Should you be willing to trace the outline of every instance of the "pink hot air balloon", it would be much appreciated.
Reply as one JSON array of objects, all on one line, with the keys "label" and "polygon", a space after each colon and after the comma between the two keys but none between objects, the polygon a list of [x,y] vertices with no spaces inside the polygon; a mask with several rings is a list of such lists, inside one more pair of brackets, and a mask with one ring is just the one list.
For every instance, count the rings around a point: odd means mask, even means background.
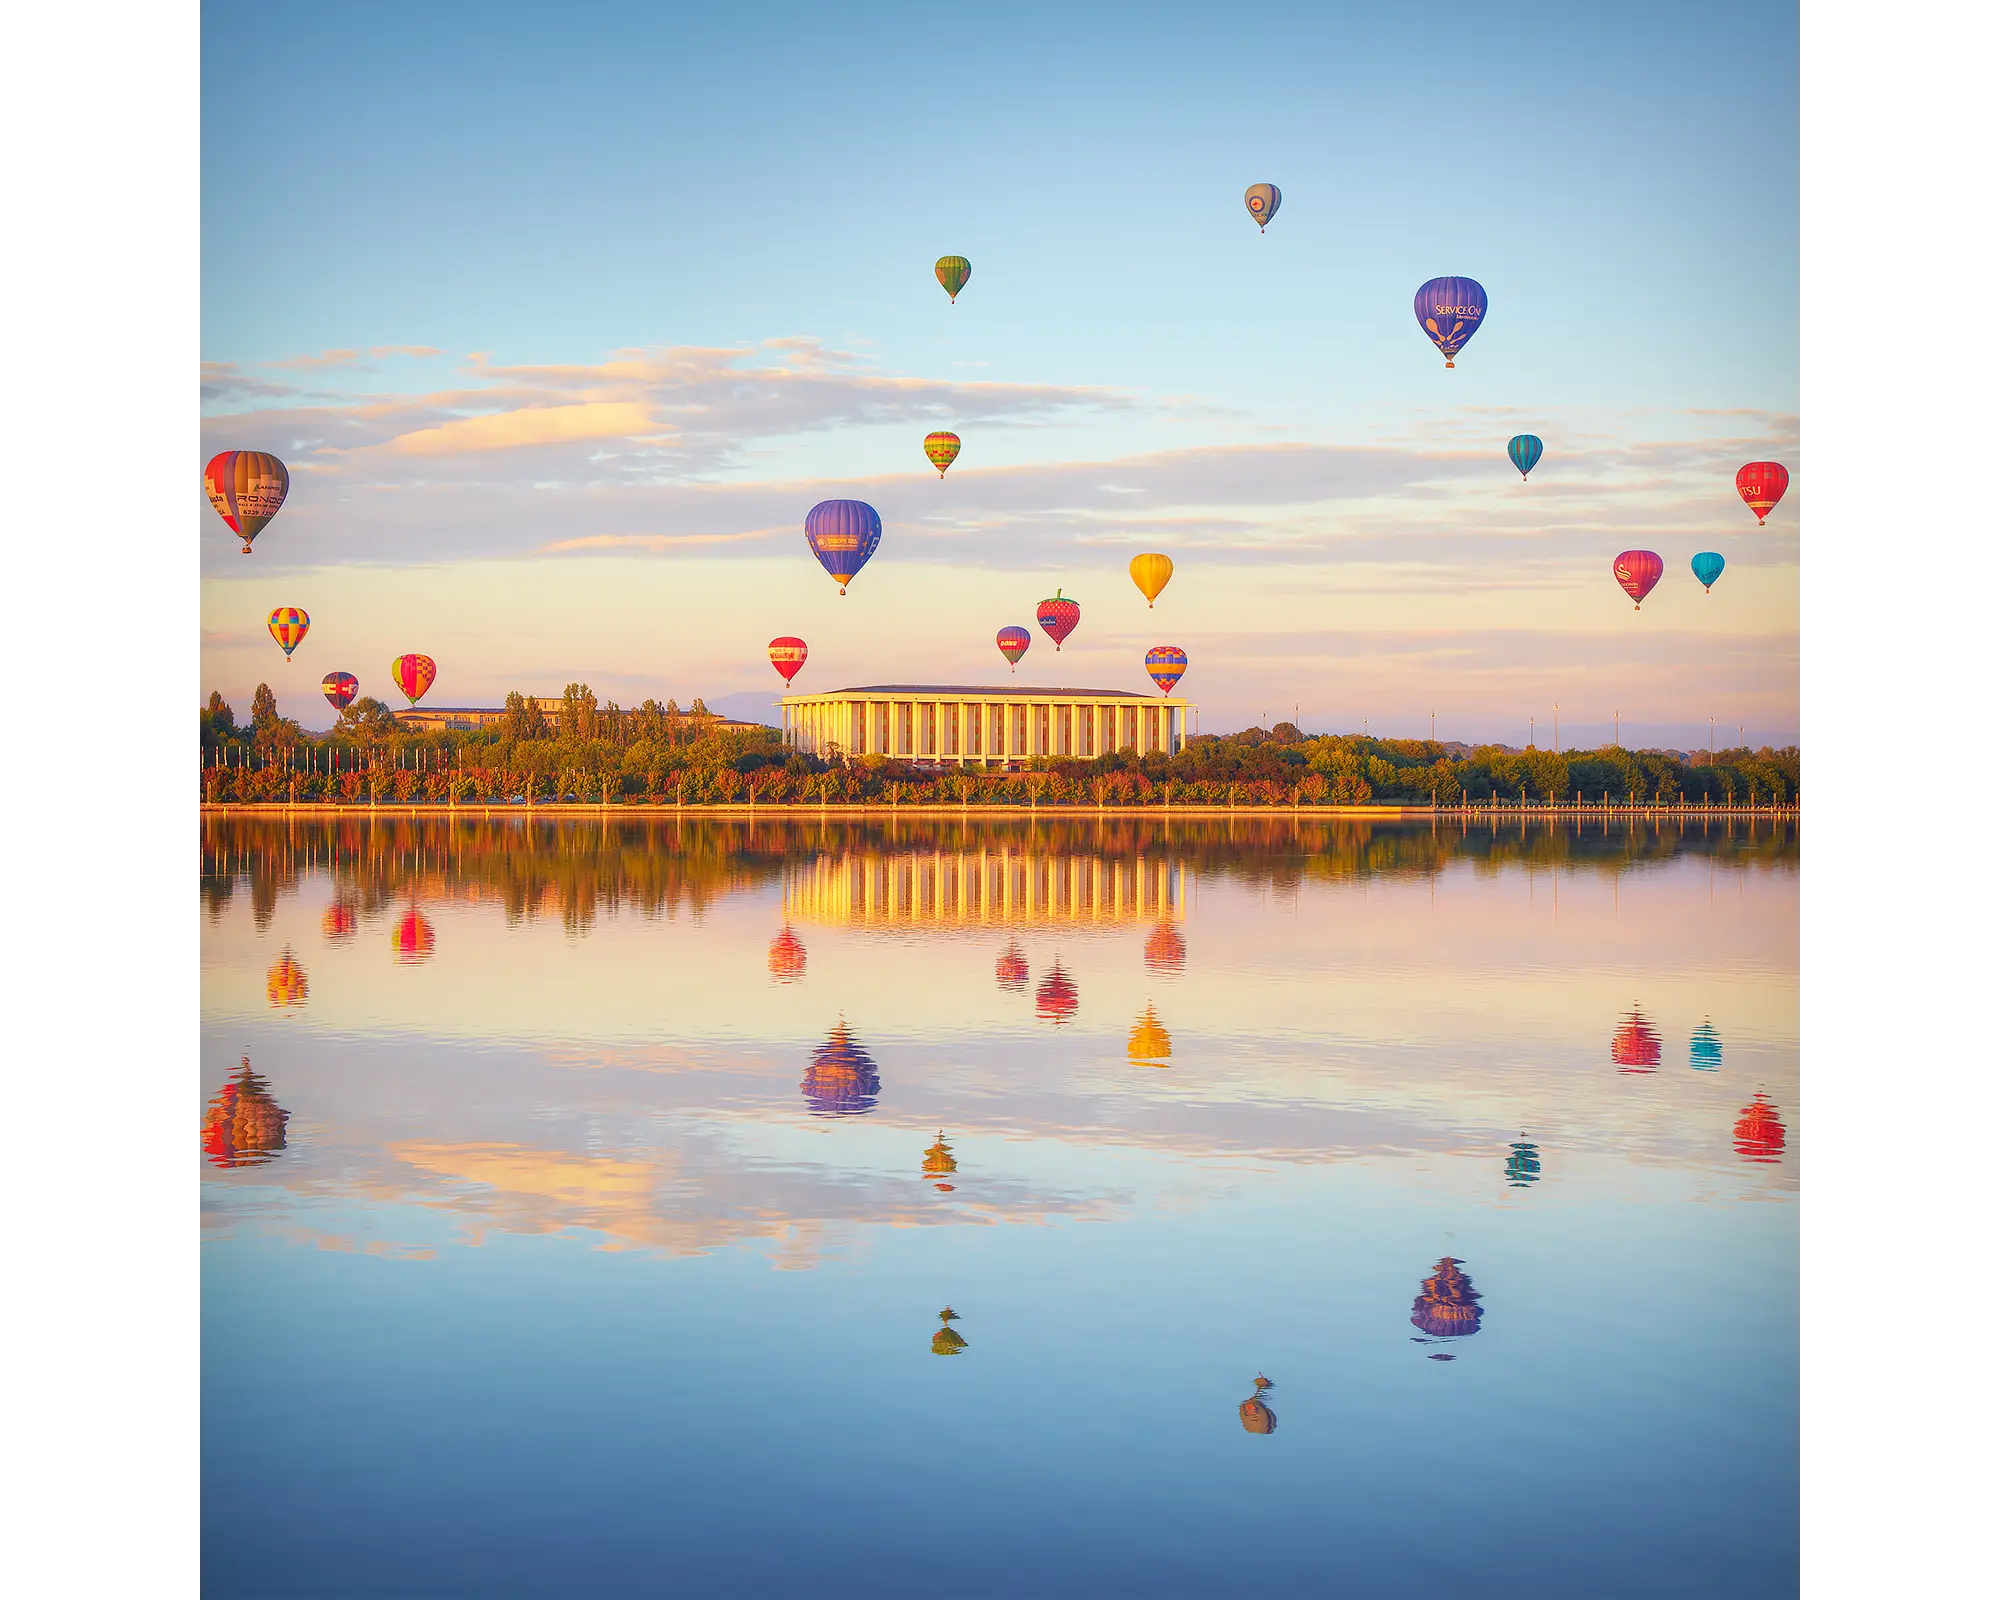
[{"label": "pink hot air balloon", "polygon": [[1037,610],[1037,621],[1055,642],[1059,652],[1063,641],[1074,631],[1080,620],[1080,606],[1076,601],[1063,599],[1059,588],[1056,596],[1041,602]]},{"label": "pink hot air balloon", "polygon": [[996,635],[996,644],[1003,656],[1010,662],[1010,671],[1031,646],[1031,636],[1026,628],[1018,626],[1009,626],[1000,629]]},{"label": "pink hot air balloon", "polygon": [[1664,563],[1658,554],[1644,550],[1627,550],[1616,557],[1613,566],[1614,577],[1624,591],[1634,600],[1635,610],[1656,585],[1664,571]]}]

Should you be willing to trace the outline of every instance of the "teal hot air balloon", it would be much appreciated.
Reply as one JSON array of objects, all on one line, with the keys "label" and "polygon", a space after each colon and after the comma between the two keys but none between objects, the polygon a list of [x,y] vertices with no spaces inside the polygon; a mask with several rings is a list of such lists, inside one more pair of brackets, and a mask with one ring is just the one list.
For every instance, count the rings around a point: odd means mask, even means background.
[{"label": "teal hot air balloon", "polygon": [[1538,436],[1523,433],[1512,438],[1508,445],[1508,455],[1525,480],[1543,454],[1543,442]]},{"label": "teal hot air balloon", "polygon": [[1723,556],[1715,552],[1702,552],[1693,556],[1691,564],[1694,575],[1703,583],[1706,593],[1722,573],[1726,564]]},{"label": "teal hot air balloon", "polygon": [[1722,1045],[1719,1035],[1710,1022],[1706,1020],[1692,1032],[1689,1048],[1689,1064],[1694,1070],[1711,1071],[1718,1070],[1722,1064]]}]

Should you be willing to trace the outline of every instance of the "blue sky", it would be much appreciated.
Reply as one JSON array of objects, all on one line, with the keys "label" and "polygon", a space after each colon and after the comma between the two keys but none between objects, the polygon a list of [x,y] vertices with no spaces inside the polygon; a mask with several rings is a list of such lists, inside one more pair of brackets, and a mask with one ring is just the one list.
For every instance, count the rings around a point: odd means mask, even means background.
[{"label": "blue sky", "polygon": [[[246,563],[200,499],[205,679],[234,697],[283,672],[285,708],[318,723],[317,677],[417,647],[439,657],[441,704],[588,678],[603,694],[767,701],[766,638],[796,632],[815,650],[801,685],[995,675],[992,634],[1062,583],[1087,609],[1060,676],[1139,688],[1147,644],[1180,642],[1211,728],[1297,700],[1309,727],[1371,726],[1520,740],[1537,705],[1562,701],[1680,738],[1712,714],[1774,739],[1797,732],[1797,485],[1761,531],[1729,485],[1742,459],[1797,461],[1797,33],[1794,7],[1212,8],[1015,7],[978,16],[911,7],[578,8],[346,7],[320,12],[204,7],[203,445],[273,448],[294,468],[292,501]],[[811,561],[797,528],[814,500],[848,492],[882,508],[889,536],[844,603]],[[1448,373],[1410,315],[1415,286],[1445,272],[1477,276],[1492,297],[1487,324]],[[1634,628],[1607,569],[1630,544],[1659,549],[1669,574]],[[1130,553],[1163,548],[1180,570],[1150,616],[1122,573]],[[314,630],[288,673],[260,622],[280,602],[313,608]],[[941,485],[919,454],[929,428],[960,431],[966,451]],[[1528,486],[1506,468],[1505,438],[1528,429],[1550,445]],[[972,283],[950,306],[929,269],[947,251],[973,260]],[[1260,179],[1283,189],[1281,212],[1261,237],[1240,199]],[[1712,596],[1685,575],[1697,548],[1731,561]],[[231,85],[262,71],[282,87],[246,97]],[[1025,678],[1059,663],[1044,642],[1021,665]],[[476,593],[480,627],[452,608]]]}]

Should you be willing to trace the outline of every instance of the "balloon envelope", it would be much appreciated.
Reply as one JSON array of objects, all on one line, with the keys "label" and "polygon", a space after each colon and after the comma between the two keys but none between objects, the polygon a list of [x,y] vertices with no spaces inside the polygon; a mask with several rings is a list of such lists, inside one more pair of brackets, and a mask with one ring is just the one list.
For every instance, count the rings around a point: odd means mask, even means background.
[{"label": "balloon envelope", "polygon": [[392,678],[412,706],[424,695],[435,680],[437,669],[433,660],[427,656],[412,653],[397,657],[391,667]]},{"label": "balloon envelope", "polygon": [[1080,619],[1080,606],[1076,601],[1064,599],[1059,589],[1057,595],[1041,602],[1037,609],[1037,621],[1055,642],[1059,652],[1063,641],[1074,631]]},{"label": "balloon envelope", "polygon": [[1425,1280],[1413,1305],[1412,1323],[1429,1336],[1442,1338],[1469,1336],[1478,1332],[1484,1309],[1478,1304],[1480,1297],[1458,1259],[1447,1257],[1439,1261],[1433,1275]]},{"label": "balloon envelope", "polygon": [[1281,194],[1277,186],[1267,183],[1256,183],[1247,188],[1244,195],[1245,206],[1252,218],[1258,222],[1261,233],[1280,207]]},{"label": "balloon envelope", "polygon": [[927,434],[924,444],[925,455],[938,470],[941,478],[960,452],[961,440],[956,434],[944,431]]},{"label": "balloon envelope", "polygon": [[1065,1024],[1074,1016],[1078,1008],[1078,993],[1074,985],[1062,968],[1057,963],[1037,987],[1035,999],[1037,1015],[1057,1026]]},{"label": "balloon envelope", "polygon": [[310,625],[309,615],[301,608],[285,606],[274,609],[267,618],[267,627],[273,638],[283,649],[288,661],[296,647],[305,637]]},{"label": "balloon envelope", "polygon": [[1723,556],[1714,552],[1703,552],[1695,555],[1691,563],[1693,573],[1704,586],[1707,591],[1722,573],[1726,564]]},{"label": "balloon envelope", "polygon": [[996,635],[996,645],[1012,666],[1026,653],[1031,644],[1031,635],[1025,627],[1010,626],[1000,629]]},{"label": "balloon envelope", "polygon": [[1531,434],[1516,435],[1509,441],[1508,448],[1509,457],[1525,479],[1542,456],[1544,447],[1541,438]]},{"label": "balloon envelope", "polygon": [[1170,693],[1185,672],[1188,658],[1184,650],[1172,645],[1159,645],[1150,650],[1145,659],[1146,670],[1163,694]]},{"label": "balloon envelope", "polygon": [[874,554],[882,537],[881,517],[872,506],[857,500],[828,500],[814,506],[805,520],[806,541],[825,570],[839,583],[843,596],[847,585]]},{"label": "balloon envelope", "polygon": [[1736,476],[1736,485],[1740,496],[1755,513],[1761,526],[1768,512],[1781,500],[1789,485],[1789,474],[1784,466],[1775,462],[1752,462],[1740,468]]},{"label": "balloon envelope", "polygon": [[430,959],[435,949],[435,934],[431,924],[415,907],[411,907],[392,931],[392,947],[394,958],[399,964],[416,965]]},{"label": "balloon envelope", "polygon": [[359,686],[358,679],[354,674],[343,671],[334,671],[324,676],[321,686],[322,692],[329,703],[336,711],[344,710],[357,697]]},{"label": "balloon envelope", "polygon": [[1128,568],[1132,580],[1147,599],[1150,608],[1171,578],[1174,565],[1168,556],[1158,553],[1143,553],[1134,557]]},{"label": "balloon envelope", "polygon": [[949,255],[938,259],[935,268],[936,277],[953,301],[969,280],[971,272],[971,265],[968,259],[961,256]]},{"label": "balloon envelope", "polygon": [[1487,309],[1487,296],[1482,286],[1471,278],[1451,276],[1429,280],[1416,292],[1414,310],[1419,324],[1444,356],[1448,368],[1454,365],[1454,357],[1480,328]]},{"label": "balloon envelope", "polygon": [[767,649],[771,663],[788,685],[807,660],[807,647],[804,640],[790,636],[782,636],[771,641]]},{"label": "balloon envelope", "polygon": [[242,553],[250,553],[254,539],[280,510],[289,488],[288,470],[276,456],[256,451],[224,451],[212,458],[204,469],[204,489],[222,520],[243,539]]},{"label": "balloon envelope", "polygon": [[1620,586],[1635,602],[1635,611],[1661,578],[1664,568],[1661,558],[1655,552],[1640,550],[1628,550],[1615,557],[1612,573]]},{"label": "balloon envelope", "polygon": [[838,1023],[826,1042],[815,1050],[800,1088],[814,1116],[864,1115],[874,1109],[881,1090],[880,1074],[870,1055],[853,1040],[843,1021]]}]

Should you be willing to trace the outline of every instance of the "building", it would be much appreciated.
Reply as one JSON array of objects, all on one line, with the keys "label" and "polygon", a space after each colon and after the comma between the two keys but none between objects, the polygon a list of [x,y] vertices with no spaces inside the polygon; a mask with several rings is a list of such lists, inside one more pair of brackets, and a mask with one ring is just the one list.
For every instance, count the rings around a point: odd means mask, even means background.
[{"label": "building", "polygon": [[1185,738],[1188,702],[1178,697],[1154,697],[1128,691],[1069,688],[884,685],[849,688],[816,695],[787,695],[781,702],[785,743],[815,756],[878,754],[909,760],[920,766],[1014,767],[1032,756],[1056,756],[1086,759],[1130,748],[1142,754],[1178,752]]},{"label": "building", "polygon": [[[501,724],[509,714],[505,707],[417,707],[392,709],[392,716],[401,727],[420,732],[454,732],[475,731]],[[709,713],[704,719],[705,726],[712,730],[769,729],[769,724],[750,722]],[[552,697],[529,697],[538,707],[545,722],[552,728],[558,723],[563,697],[559,694]],[[684,726],[692,726],[691,713],[682,712]],[[621,707],[619,716],[630,715],[633,708]]]},{"label": "building", "polygon": [[[1110,929],[1157,922],[1185,954],[1171,925],[1183,919],[1186,900],[1185,867],[1162,856],[1059,852],[996,842],[962,849],[823,852],[787,863],[783,881],[783,912],[788,922],[890,930],[914,927],[975,932],[1009,928]],[[1149,941],[1147,963],[1158,967]]]}]

